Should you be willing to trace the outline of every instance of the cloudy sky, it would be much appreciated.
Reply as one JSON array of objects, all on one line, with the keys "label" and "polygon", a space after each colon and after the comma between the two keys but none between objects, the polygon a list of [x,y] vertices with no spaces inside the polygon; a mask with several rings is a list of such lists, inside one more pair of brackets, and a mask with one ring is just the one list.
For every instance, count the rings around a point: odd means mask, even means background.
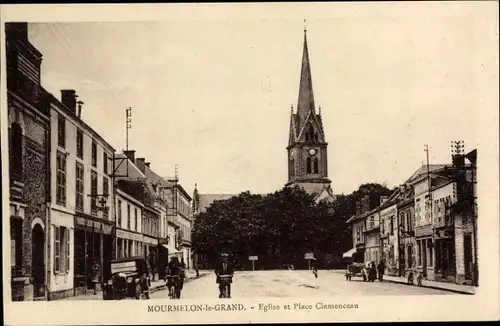
[{"label": "cloudy sky", "polygon": [[58,98],[60,89],[73,88],[85,103],[82,118],[119,151],[125,149],[125,109],[130,106],[133,111],[130,145],[138,157],[145,157],[159,175],[173,175],[175,163],[179,166],[180,182],[191,193],[196,182],[201,193],[236,193],[246,190],[257,193],[271,192],[283,186],[287,178],[287,146],[290,106],[297,104],[304,26],[303,18],[307,18],[308,42],[316,104],[321,106],[328,147],[329,176],[335,193],[349,193],[365,182],[385,182],[390,186],[397,185],[412,174],[425,159],[424,144],[430,144],[430,163],[450,162],[450,140],[465,140],[466,150],[478,147],[477,112],[483,111],[492,56],[480,41],[487,28],[482,23],[480,12],[465,10],[458,4],[395,4],[391,5],[333,3],[307,7],[302,18],[291,5],[273,11],[261,5],[260,10],[248,10],[248,15],[230,15],[230,7],[214,6],[207,10],[215,13],[223,7],[225,15],[212,15],[210,19],[173,17],[142,22],[74,23],[39,23],[30,25],[29,39],[44,54],[42,84]]}]

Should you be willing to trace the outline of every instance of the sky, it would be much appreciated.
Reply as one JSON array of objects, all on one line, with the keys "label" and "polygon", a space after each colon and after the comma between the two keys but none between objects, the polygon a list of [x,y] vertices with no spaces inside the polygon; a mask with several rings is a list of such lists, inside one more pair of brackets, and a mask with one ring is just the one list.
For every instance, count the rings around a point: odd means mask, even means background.
[{"label": "sky", "polygon": [[129,149],[136,150],[136,157],[145,157],[154,171],[163,176],[171,176],[178,164],[180,183],[191,194],[196,182],[200,193],[237,193],[248,190],[254,193],[267,193],[280,189],[287,181],[287,147],[291,105],[297,106],[305,17],[315,102],[321,108],[328,147],[328,169],[334,193],[350,193],[366,182],[386,183],[390,187],[403,183],[426,159],[423,144],[429,144],[429,163],[447,163],[451,161],[450,140],[464,140],[466,151],[479,146],[477,117],[484,100],[487,53],[478,40],[484,29],[475,11],[453,10],[445,6],[430,10],[415,4],[413,9],[399,4],[382,11],[369,5],[332,4],[330,11],[317,10],[315,15],[250,15],[246,18],[236,15],[218,19],[176,19],[127,22],[35,23],[29,26],[29,39],[43,54],[42,85],[59,99],[61,89],[74,88],[84,104],[82,118],[118,151],[125,149],[125,109],[132,107],[132,127],[129,134]]}]

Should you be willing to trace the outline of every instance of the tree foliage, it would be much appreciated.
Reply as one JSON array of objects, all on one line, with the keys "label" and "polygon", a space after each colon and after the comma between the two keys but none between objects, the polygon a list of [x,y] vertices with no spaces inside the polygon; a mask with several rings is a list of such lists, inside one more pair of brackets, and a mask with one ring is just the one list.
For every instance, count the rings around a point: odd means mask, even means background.
[{"label": "tree foliage", "polygon": [[277,268],[287,264],[304,265],[304,253],[315,252],[317,257],[322,257],[321,263],[327,263],[352,246],[352,235],[345,222],[355,213],[355,202],[365,195],[378,197],[390,194],[390,190],[378,184],[365,184],[350,195],[341,195],[332,203],[315,203],[314,198],[298,187],[293,188],[287,187],[265,196],[255,195],[245,192],[226,200],[215,201],[202,213],[196,217],[192,233],[193,251],[207,255],[212,262],[221,251],[230,252],[242,265],[246,263],[249,255],[259,255],[259,265],[268,268]]}]

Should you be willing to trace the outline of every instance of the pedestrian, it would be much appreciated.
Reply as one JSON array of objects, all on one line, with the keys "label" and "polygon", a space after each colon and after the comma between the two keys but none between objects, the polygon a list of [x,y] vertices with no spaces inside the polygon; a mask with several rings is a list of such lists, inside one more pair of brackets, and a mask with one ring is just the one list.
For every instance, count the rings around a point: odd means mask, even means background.
[{"label": "pedestrian", "polygon": [[99,284],[100,274],[100,266],[96,259],[94,262],[92,266],[92,280],[94,287],[94,295],[98,294],[97,293],[97,284]]},{"label": "pedestrian", "polygon": [[315,277],[316,280],[318,277],[318,270],[315,264],[313,267],[313,273]]},{"label": "pedestrian", "polygon": [[379,282],[383,282],[383,277],[385,270],[385,261],[383,258],[379,263],[377,267],[378,272],[378,276]]}]

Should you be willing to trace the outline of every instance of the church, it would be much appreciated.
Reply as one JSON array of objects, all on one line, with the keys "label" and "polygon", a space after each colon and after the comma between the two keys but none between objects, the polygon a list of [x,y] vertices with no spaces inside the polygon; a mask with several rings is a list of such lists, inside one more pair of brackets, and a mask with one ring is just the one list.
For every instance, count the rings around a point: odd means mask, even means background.
[{"label": "church", "polygon": [[288,157],[288,181],[285,185],[291,187],[298,186],[302,188],[308,193],[315,197],[316,202],[323,201],[328,201],[330,202],[335,200],[331,186],[331,181],[328,177],[327,143],[323,126],[320,106],[317,113],[314,98],[310,62],[309,58],[307,38],[307,31],[304,29],[304,37],[302,61],[298,100],[296,112],[291,108],[288,145],[286,149]]},{"label": "church", "polygon": [[[292,106],[291,111],[287,152],[288,180],[284,186],[289,187],[300,187],[313,196],[316,202],[324,201],[332,202],[336,199],[331,186],[331,181],[328,177],[327,143],[324,131],[320,106],[317,113],[315,106],[307,39],[307,31],[304,30],[303,50],[299,89],[298,102],[295,113]],[[196,185],[193,195],[193,216],[203,212],[216,200],[223,200],[228,199],[239,194],[199,194]]]}]

